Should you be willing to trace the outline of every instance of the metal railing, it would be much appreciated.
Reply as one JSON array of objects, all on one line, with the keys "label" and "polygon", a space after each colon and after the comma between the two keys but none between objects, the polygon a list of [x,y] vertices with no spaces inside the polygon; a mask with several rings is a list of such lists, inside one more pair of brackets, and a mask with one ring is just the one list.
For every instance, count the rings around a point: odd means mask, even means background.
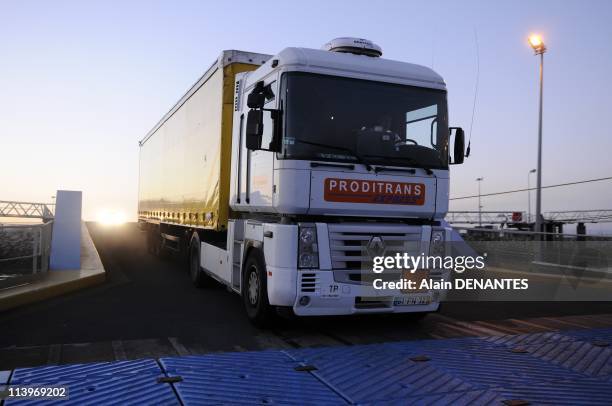
[{"label": "metal railing", "polygon": [[612,241],[612,235],[577,234],[563,233],[541,232],[519,230],[504,228],[464,227],[453,226],[453,229],[460,233],[465,240],[509,241],[601,241]]},{"label": "metal railing", "polygon": [[580,234],[558,233],[540,233],[533,231],[517,230],[510,228],[497,228],[475,227],[463,227],[453,226],[453,229],[460,233],[466,240],[483,240],[481,239],[500,241],[508,241],[512,240],[517,241],[522,240],[537,241],[612,241],[612,235]]},{"label": "metal railing", "polygon": [[556,273],[577,272],[582,273],[587,272],[605,274],[612,272],[612,236],[606,235],[587,235],[577,234],[543,233],[505,229],[453,227],[462,237],[465,242],[477,253],[481,255],[487,253],[487,265],[502,267],[508,269],[528,271],[552,271]]},{"label": "metal railing", "polygon": [[[522,211],[449,211],[446,216],[446,222],[457,224],[502,224],[525,223],[531,223],[535,221],[535,214],[529,214]],[[589,223],[612,222],[612,210],[604,209],[597,210],[552,211],[541,214],[546,222],[561,223]]]},{"label": "metal railing", "polygon": [[447,222],[457,224],[504,224],[516,222],[522,222],[527,221],[525,214],[522,212],[498,211],[484,211],[480,212],[476,211],[449,211],[445,218]]},{"label": "metal railing", "polygon": [[27,283],[47,273],[49,269],[49,262],[53,221],[39,224],[0,224],[0,289],[22,285]]}]

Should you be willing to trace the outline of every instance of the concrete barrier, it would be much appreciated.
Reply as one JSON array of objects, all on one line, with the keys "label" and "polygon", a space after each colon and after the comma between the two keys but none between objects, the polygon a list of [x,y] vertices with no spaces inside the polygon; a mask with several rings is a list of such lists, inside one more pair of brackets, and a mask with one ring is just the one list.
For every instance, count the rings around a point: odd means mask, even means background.
[{"label": "concrete barrier", "polygon": [[2,311],[64,294],[105,282],[105,270],[92,240],[84,223],[79,223],[80,244],[78,242],[80,256],[79,261],[80,265],[78,269],[51,271],[43,278],[27,285],[0,290],[0,311]]}]

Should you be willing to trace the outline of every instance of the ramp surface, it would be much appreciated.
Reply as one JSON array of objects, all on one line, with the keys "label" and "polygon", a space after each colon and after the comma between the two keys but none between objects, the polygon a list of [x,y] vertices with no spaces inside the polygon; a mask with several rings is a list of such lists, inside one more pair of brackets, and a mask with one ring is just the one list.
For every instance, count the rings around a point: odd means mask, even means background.
[{"label": "ramp surface", "polygon": [[[408,341],[379,344],[272,351],[221,353],[154,359],[17,369],[12,373],[10,384],[15,385],[68,385],[70,399],[56,402],[63,405],[92,404],[137,404],[230,405],[259,404],[298,405],[340,404],[383,405],[431,404],[435,405],[512,404],[609,405],[612,400],[612,328],[554,332],[488,337]],[[11,400],[5,404],[54,404],[45,400]]]}]

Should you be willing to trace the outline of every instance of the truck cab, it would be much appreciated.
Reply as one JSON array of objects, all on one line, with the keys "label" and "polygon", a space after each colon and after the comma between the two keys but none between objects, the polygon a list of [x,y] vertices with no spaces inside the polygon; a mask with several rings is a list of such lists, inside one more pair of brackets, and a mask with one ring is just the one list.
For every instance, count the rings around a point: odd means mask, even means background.
[{"label": "truck cab", "polygon": [[[455,129],[453,144],[449,128],[446,89],[443,78],[427,67],[381,58],[382,50],[370,41],[352,38],[339,38],[325,45],[323,49],[286,48],[253,71],[236,74],[235,81],[229,203],[230,213],[225,254],[217,247],[203,242],[200,266],[220,279],[227,280],[244,298],[247,311],[253,320],[262,320],[273,307],[287,307],[300,316],[403,312],[436,312],[443,291],[378,290],[373,287],[373,278],[393,279],[401,276],[391,270],[375,276],[372,272],[373,257],[408,253],[415,256],[443,252],[451,234],[443,219],[448,209],[449,191],[449,164],[463,162],[463,130]],[[442,269],[423,269],[411,274],[409,278],[449,279]],[[217,259],[224,256],[231,267],[218,266]]]}]

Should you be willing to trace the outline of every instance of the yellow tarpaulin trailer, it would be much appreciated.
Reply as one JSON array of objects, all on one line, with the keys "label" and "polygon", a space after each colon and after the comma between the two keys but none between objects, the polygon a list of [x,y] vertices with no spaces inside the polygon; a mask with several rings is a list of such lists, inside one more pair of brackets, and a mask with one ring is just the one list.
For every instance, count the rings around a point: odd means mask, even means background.
[{"label": "yellow tarpaulin trailer", "polygon": [[215,230],[226,230],[229,212],[230,165],[231,157],[232,121],[234,105],[234,86],[236,73],[254,70],[268,59],[268,55],[231,50],[222,52],[219,58],[179,101],[140,142],[139,183],[139,218],[144,221],[173,223]]}]

